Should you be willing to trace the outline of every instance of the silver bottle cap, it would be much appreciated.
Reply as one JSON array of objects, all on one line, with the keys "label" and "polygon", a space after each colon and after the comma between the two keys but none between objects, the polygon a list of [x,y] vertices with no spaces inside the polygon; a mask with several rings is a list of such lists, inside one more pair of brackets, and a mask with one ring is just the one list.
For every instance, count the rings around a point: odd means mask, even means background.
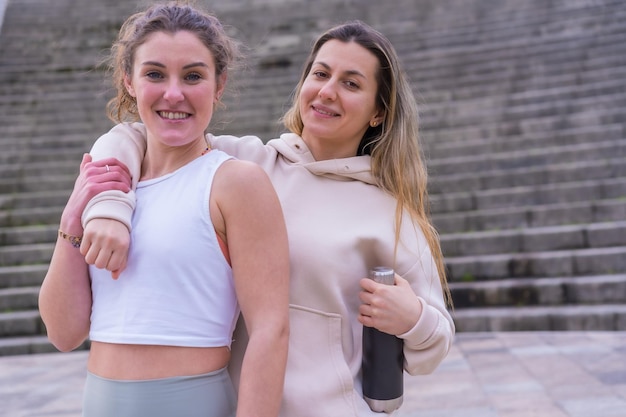
[{"label": "silver bottle cap", "polygon": [[370,270],[369,278],[373,280],[378,283],[389,285],[394,285],[395,281],[395,276],[393,268],[382,266],[377,266]]}]

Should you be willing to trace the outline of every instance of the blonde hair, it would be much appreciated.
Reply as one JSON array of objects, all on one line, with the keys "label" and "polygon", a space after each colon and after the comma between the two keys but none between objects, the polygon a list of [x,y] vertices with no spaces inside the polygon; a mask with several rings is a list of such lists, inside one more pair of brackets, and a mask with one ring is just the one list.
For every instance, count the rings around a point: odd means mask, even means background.
[{"label": "blonde hair", "polygon": [[163,4],[155,4],[144,11],[133,14],[122,25],[117,38],[111,48],[108,64],[116,94],[107,104],[107,113],[109,118],[115,122],[132,121],[138,121],[139,117],[135,98],[130,95],[124,86],[124,78],[132,76],[134,56],[138,47],[142,45],[151,34],[158,32],[175,33],[179,31],[188,31],[195,34],[211,52],[215,61],[217,79],[224,74],[240,59],[239,44],[228,36],[219,20],[211,14],[192,6],[190,1],[173,1]]},{"label": "blonde hair", "polygon": [[378,90],[376,101],[379,108],[384,110],[385,116],[382,123],[374,127],[369,127],[361,141],[357,151],[358,155],[371,154],[372,175],[377,179],[378,185],[396,198],[396,249],[400,239],[400,228],[404,211],[408,212],[412,220],[419,226],[427,241],[435,262],[447,305],[452,307],[452,300],[447,281],[445,266],[439,236],[430,219],[427,186],[427,171],[424,157],[419,141],[419,125],[417,104],[408,81],[400,65],[396,51],[387,38],[379,32],[362,22],[352,21],[332,28],[320,36],[315,43],[304,67],[303,72],[294,92],[292,104],[282,119],[287,129],[298,135],[302,135],[303,123],[298,104],[301,88],[321,47],[330,40],[338,40],[342,42],[355,42],[375,55],[379,63],[379,69],[377,74]]}]

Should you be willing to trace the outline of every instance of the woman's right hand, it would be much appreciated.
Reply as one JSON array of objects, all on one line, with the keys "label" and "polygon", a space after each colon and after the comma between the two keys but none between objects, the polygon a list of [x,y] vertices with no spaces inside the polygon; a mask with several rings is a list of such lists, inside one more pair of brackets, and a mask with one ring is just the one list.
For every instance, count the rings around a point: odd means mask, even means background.
[{"label": "woman's right hand", "polygon": [[127,227],[123,223],[116,220],[105,218],[96,218],[89,221],[85,227],[83,238],[80,250],[85,257],[86,262],[102,269],[106,269],[110,271],[113,279],[117,279],[126,266],[128,253],[130,242],[130,233]]}]

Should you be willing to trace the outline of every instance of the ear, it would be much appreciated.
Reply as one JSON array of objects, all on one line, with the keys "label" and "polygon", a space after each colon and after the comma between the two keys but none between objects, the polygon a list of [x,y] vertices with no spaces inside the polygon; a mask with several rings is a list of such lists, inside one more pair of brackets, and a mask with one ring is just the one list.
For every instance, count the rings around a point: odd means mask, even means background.
[{"label": "ear", "polygon": [[128,75],[124,75],[124,85],[129,95],[136,98],[136,94],[131,82],[131,81]]},{"label": "ear", "polygon": [[216,88],[214,100],[216,102],[218,102],[221,98],[224,92],[226,84],[228,78],[227,73],[224,72],[218,76],[216,83]]},{"label": "ear", "polygon": [[369,124],[371,127],[375,127],[381,124],[384,120],[385,116],[385,112],[381,110],[376,113],[370,120]]}]

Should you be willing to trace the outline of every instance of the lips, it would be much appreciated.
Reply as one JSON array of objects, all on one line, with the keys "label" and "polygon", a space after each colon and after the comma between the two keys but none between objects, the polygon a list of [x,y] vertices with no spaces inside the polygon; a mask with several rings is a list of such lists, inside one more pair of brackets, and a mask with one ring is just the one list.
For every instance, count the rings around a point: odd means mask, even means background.
[{"label": "lips", "polygon": [[312,105],[312,109],[318,113],[325,116],[331,117],[335,117],[339,116],[339,114],[324,106]]},{"label": "lips", "polygon": [[180,112],[160,111],[158,113],[160,117],[170,120],[179,120],[188,118],[191,115],[188,113]]}]

